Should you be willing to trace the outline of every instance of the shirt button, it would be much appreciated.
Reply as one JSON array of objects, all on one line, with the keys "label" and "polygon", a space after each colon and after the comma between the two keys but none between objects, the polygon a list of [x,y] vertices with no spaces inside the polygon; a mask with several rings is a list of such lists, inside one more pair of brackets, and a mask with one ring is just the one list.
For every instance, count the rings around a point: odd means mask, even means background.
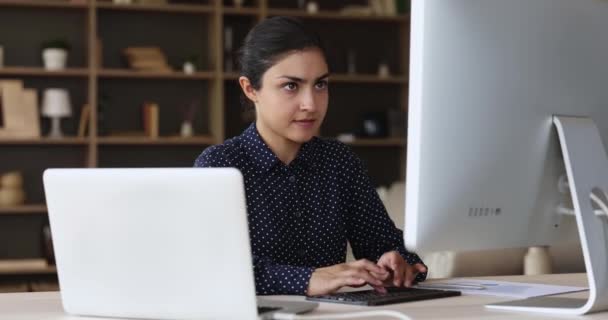
[{"label": "shirt button", "polygon": [[307,251],[306,249],[299,249],[297,252],[298,255],[302,257],[306,255]]},{"label": "shirt button", "polygon": [[290,176],[289,179],[290,182],[293,183],[296,181],[296,177],[294,176]]},{"label": "shirt button", "polygon": [[294,215],[296,216],[294,217],[300,218],[302,216],[301,212],[297,211],[296,211]]}]

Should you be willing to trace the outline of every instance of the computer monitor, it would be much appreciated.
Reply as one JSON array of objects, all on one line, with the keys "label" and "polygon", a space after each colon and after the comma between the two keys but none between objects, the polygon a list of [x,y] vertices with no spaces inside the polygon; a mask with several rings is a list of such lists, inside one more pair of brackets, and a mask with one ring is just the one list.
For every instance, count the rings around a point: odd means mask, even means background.
[{"label": "computer monitor", "polygon": [[[413,0],[411,19],[410,83],[406,191],[405,240],[407,248],[421,252],[448,250],[474,250],[545,245],[581,240],[591,289],[590,299],[578,302],[569,309],[554,309],[555,301],[527,302],[543,308],[518,308],[531,311],[553,311],[578,314],[608,309],[607,246],[606,219],[594,215],[602,205],[606,206],[605,193],[608,189],[608,162],[605,151],[608,135],[608,0]],[[560,214],[574,202],[575,215]],[[597,208],[592,206],[588,189],[599,194],[594,198]],[[570,202],[570,191],[576,191]]]}]

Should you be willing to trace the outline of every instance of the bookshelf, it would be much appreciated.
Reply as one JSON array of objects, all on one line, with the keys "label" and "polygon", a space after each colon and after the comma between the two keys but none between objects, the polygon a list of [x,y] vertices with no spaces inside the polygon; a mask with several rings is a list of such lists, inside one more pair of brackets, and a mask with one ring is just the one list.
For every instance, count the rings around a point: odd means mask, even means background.
[{"label": "bookshelf", "polygon": [[[66,87],[72,96],[73,116],[61,123],[68,137],[60,139],[42,138],[12,139],[0,138],[0,152],[8,157],[0,157],[0,173],[19,169],[25,176],[27,200],[25,205],[0,209],[0,259],[35,258],[41,256],[40,228],[47,220],[41,174],[46,167],[101,167],[190,166],[203,149],[240,133],[248,124],[240,107],[236,68],[226,66],[227,58],[232,57],[250,28],[265,17],[281,15],[305,19],[329,43],[328,58],[331,68],[329,109],[321,134],[329,138],[357,129],[364,114],[377,111],[385,112],[389,109],[407,110],[409,45],[409,15],[404,13],[393,16],[362,16],[341,14],[339,10],[344,3],[360,5],[368,1],[320,2],[321,10],[313,15],[298,9],[295,0],[246,0],[244,7],[234,7],[231,0],[168,0],[166,5],[121,5],[99,0],[74,1],[68,0],[0,0],[0,19],[7,28],[0,29],[0,43],[4,49],[4,66],[0,68],[0,79],[20,79],[27,88],[36,89],[40,96],[43,89],[50,87]],[[404,177],[405,136],[383,138],[359,138],[347,143],[367,164],[373,180],[382,186]],[[120,50],[132,46],[159,46],[165,51],[172,72],[145,72],[128,69]],[[72,45],[67,68],[60,71],[48,71],[41,67],[39,43],[62,34]],[[159,138],[118,135],[125,132],[142,131],[141,106],[144,101],[155,101],[161,106]],[[194,137],[179,137],[182,107],[193,100],[200,102],[194,121]],[[87,135],[76,137],[80,113],[84,104],[91,106]],[[181,71],[181,63],[192,51],[198,54],[197,71],[189,75]],[[345,62],[348,50],[357,52],[357,71],[349,73]],[[233,32],[233,52],[224,52],[224,31],[229,26]],[[391,71],[389,76],[378,77],[377,68],[380,61],[388,62]],[[48,130],[48,120],[41,118],[43,136]],[[47,275],[55,272],[51,267],[40,272]]]}]

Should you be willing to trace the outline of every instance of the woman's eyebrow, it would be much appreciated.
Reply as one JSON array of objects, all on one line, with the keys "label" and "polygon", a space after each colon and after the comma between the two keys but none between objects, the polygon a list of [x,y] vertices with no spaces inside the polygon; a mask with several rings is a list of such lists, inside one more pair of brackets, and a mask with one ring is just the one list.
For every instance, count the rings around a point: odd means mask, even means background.
[{"label": "woman's eyebrow", "polygon": [[[276,77],[279,79],[282,78],[288,79],[288,80],[300,83],[305,82],[305,80],[301,78],[293,76],[284,75]],[[330,73],[326,73],[321,76],[315,79],[315,82],[328,77]]]}]

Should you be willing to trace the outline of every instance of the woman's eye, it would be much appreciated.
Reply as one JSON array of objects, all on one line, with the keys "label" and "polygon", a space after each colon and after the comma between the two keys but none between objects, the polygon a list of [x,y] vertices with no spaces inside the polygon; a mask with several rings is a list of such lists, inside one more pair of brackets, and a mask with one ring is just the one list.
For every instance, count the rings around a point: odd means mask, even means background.
[{"label": "woman's eye", "polygon": [[322,81],[317,82],[315,86],[316,86],[317,89],[323,89],[327,88],[328,84],[328,81],[324,80]]},{"label": "woman's eye", "polygon": [[328,82],[326,80],[322,80],[322,81],[317,82],[315,86],[316,86],[317,89],[324,89],[328,86]]},{"label": "woman's eye", "polygon": [[288,90],[289,91],[293,91],[297,89],[297,84],[294,82],[289,82],[291,83],[287,83],[282,87]]}]

